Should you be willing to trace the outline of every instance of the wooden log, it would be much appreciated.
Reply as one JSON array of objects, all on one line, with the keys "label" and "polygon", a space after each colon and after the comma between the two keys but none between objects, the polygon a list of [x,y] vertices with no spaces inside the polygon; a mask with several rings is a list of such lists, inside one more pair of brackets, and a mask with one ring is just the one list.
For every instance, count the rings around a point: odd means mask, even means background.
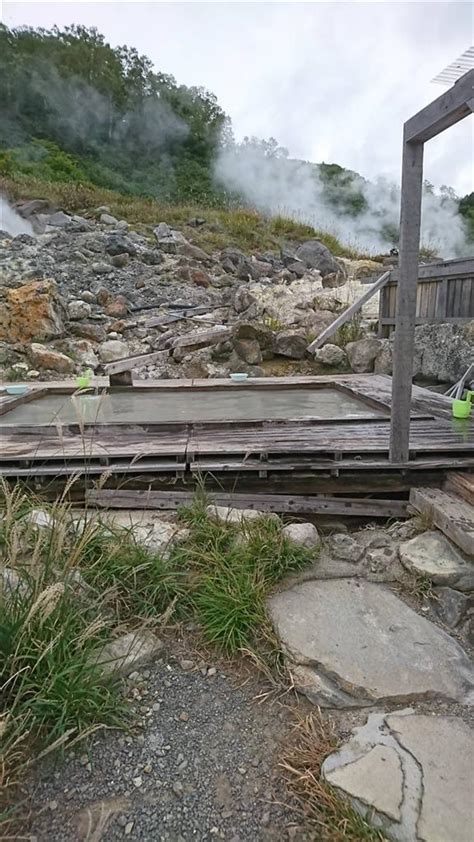
[{"label": "wooden log", "polygon": [[439,529],[465,553],[474,559],[474,507],[455,495],[441,490],[429,488],[412,488],[410,492],[410,504],[415,509],[432,520],[434,525]]},{"label": "wooden log", "polygon": [[390,271],[386,271],[360,298],[351,305],[326,328],[307,348],[308,352],[312,353],[323,345],[327,340],[331,336],[344,324],[369,300],[387,283],[390,276]]},{"label": "wooden log", "polygon": [[[238,509],[253,509],[257,511],[302,514],[329,514],[334,515],[402,518],[407,516],[407,502],[395,500],[331,497],[313,497],[305,495],[256,494],[234,493],[209,493],[209,500],[213,503]],[[193,492],[153,491],[100,489],[87,491],[86,498],[88,503],[108,508],[163,509],[176,509],[193,499]]]},{"label": "wooden log", "polygon": [[444,486],[445,491],[456,494],[472,506],[474,506],[474,474],[467,474],[451,472],[447,474]]}]

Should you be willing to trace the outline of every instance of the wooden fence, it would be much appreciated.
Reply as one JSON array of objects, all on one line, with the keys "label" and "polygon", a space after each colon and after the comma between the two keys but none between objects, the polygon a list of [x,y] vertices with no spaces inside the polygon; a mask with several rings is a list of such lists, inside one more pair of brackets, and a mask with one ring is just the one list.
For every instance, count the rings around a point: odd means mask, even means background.
[{"label": "wooden fence", "polygon": [[[463,323],[474,319],[474,258],[464,258],[419,266],[417,291],[416,324],[443,322]],[[379,307],[379,337],[388,337],[394,329],[396,321],[397,287],[400,269],[396,268],[391,271],[389,280],[380,292]]]}]

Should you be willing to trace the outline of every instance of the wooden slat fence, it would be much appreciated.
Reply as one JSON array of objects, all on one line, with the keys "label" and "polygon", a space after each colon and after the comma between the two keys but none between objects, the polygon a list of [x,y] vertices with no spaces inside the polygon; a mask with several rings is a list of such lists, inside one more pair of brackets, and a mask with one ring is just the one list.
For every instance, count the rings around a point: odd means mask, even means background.
[{"label": "wooden slat fence", "polygon": [[[474,319],[474,258],[464,258],[419,266],[417,294],[416,324],[447,322],[462,323]],[[399,271],[396,267],[391,273],[389,280],[380,292],[379,307],[379,337],[388,337],[395,328]]]}]

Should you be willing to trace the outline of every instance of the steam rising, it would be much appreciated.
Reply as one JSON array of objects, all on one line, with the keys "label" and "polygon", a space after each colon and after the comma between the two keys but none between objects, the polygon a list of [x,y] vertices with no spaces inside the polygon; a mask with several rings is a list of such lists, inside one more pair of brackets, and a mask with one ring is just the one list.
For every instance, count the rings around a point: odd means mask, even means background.
[{"label": "steam rising", "polygon": [[26,234],[33,235],[33,230],[31,224],[18,215],[8,204],[4,198],[0,196],[0,229],[14,236],[21,234]]},{"label": "steam rising", "polygon": [[[266,154],[261,144],[246,142],[240,145],[223,150],[216,164],[215,173],[217,178],[227,189],[241,193],[258,208],[273,215],[282,214],[334,234],[343,242],[370,253],[385,252],[397,243],[400,212],[400,188],[382,177],[371,183],[355,174],[350,182],[337,189],[336,202],[328,200],[328,190],[317,166],[310,163],[287,158],[284,150],[277,149],[275,154]],[[458,213],[457,199],[448,188],[442,188],[438,196],[429,187],[424,194],[422,212],[422,244],[437,250],[444,258],[462,256],[469,253],[462,217]],[[340,204],[347,206],[356,194],[363,194],[366,208],[356,215],[345,213]]]}]

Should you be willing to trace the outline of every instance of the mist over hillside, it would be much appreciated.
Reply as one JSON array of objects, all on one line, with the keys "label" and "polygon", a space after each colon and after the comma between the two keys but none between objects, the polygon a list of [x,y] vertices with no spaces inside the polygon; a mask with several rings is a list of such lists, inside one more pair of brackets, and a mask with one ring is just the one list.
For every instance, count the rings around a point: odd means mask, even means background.
[{"label": "mist over hillside", "polygon": [[[25,28],[11,30],[0,24],[0,176],[17,179],[35,178],[43,182],[95,185],[128,195],[147,196],[171,203],[199,203],[205,207],[249,205],[269,215],[283,214],[334,234],[344,242],[370,252],[382,252],[398,243],[400,188],[380,178],[372,182],[336,164],[318,164],[293,159],[273,140],[246,139],[241,143],[234,142],[230,121],[213,94],[203,88],[180,86],[172,76],[155,70],[151,61],[130,47],[112,48],[97,30],[76,26],[48,31]],[[447,258],[472,252],[474,233],[474,195],[460,199],[446,186],[437,191],[427,184],[423,201],[422,243]]]}]

